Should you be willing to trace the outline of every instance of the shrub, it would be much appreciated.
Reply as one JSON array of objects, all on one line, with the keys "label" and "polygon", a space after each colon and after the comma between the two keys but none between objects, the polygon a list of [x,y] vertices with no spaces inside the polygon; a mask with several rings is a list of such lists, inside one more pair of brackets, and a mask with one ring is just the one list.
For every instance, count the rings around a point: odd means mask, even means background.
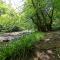
[{"label": "shrub", "polygon": [[13,32],[22,31],[23,29],[15,25],[13,26],[6,26],[0,25],[0,32]]},{"label": "shrub", "polygon": [[17,26],[13,26],[11,29],[11,32],[22,31],[22,29],[21,28]]},{"label": "shrub", "polygon": [[0,25],[0,33],[3,29],[4,31],[4,26],[2,25]]}]

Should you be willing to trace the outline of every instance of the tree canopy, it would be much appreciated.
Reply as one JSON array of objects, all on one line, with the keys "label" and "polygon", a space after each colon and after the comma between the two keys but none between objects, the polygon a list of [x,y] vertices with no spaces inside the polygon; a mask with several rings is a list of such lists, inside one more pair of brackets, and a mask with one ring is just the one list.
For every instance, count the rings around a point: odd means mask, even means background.
[{"label": "tree canopy", "polygon": [[33,22],[36,26],[39,32],[40,31],[48,31],[52,29],[52,22],[53,18],[54,6],[53,0],[26,0],[25,11],[26,16],[27,16],[31,19],[32,19]]}]

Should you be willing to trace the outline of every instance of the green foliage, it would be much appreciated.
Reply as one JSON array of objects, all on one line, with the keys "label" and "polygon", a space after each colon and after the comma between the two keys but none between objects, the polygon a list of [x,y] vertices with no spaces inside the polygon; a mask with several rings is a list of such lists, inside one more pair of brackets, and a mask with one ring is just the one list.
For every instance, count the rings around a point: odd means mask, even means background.
[{"label": "green foliage", "polygon": [[27,19],[26,18],[24,14],[23,12],[23,14],[19,13],[18,13],[10,6],[2,2],[0,4],[0,25],[1,25],[5,28],[0,30],[6,32],[8,32],[6,31],[11,32],[13,29],[13,32],[15,28],[15,31],[17,27],[17,31],[19,31],[23,29],[30,29],[34,27],[30,25],[32,25],[32,22]]},{"label": "green foliage", "polygon": [[4,28],[1,24],[0,27],[0,33]]},{"label": "green foliage", "polygon": [[[54,29],[54,28],[58,28],[59,29],[58,27],[60,26],[60,7],[59,6],[60,6],[59,0],[25,0],[26,1],[25,8],[24,8],[24,13],[26,13],[24,15],[29,18],[28,19],[33,20],[33,23],[36,25],[36,28],[38,25],[39,27],[42,26],[42,28],[43,28],[47,30],[44,25],[46,25],[48,29],[53,28]],[[44,11],[45,8],[47,11]],[[52,10],[49,9],[51,7]],[[38,19],[36,15],[38,15]],[[43,22],[41,23],[41,22]],[[41,24],[39,25],[39,24]],[[51,25],[49,26],[49,25]],[[51,21],[52,21],[52,22]],[[51,22],[51,23],[50,23]],[[51,27],[50,26],[51,26]],[[50,27],[50,28],[49,28]],[[41,29],[41,28],[40,28]]]},{"label": "green foliage", "polygon": [[52,26],[54,30],[60,30],[60,2],[59,4],[60,1],[59,0],[55,0],[54,3],[54,16],[53,25]]},{"label": "green foliage", "polygon": [[54,5],[52,0],[46,0],[48,1],[44,0],[26,0],[26,3],[24,11],[25,9],[25,16],[29,18],[30,18],[30,21],[31,19],[36,26],[38,31],[48,31],[52,29],[52,25],[53,17],[54,8],[53,5]]},{"label": "green foliage", "polygon": [[0,16],[4,14],[6,14],[8,7],[6,4],[1,2],[0,5]]},{"label": "green foliage", "polygon": [[21,59],[20,60],[24,58],[30,54],[27,54],[31,52],[30,51],[32,48],[34,44],[43,39],[44,35],[44,33],[40,32],[35,32],[29,35],[26,35],[21,38],[20,39],[13,42],[13,41],[9,43],[8,43],[5,45],[1,47],[0,48],[0,60],[10,60],[8,59],[16,60],[17,56],[19,56],[17,57]]},{"label": "green foliage", "polygon": [[[50,22],[50,18],[48,16],[46,16],[45,12],[42,13],[44,14],[44,19],[41,13],[41,9],[43,10],[43,9],[45,9],[46,6],[48,6],[47,2],[48,3],[47,0],[45,0],[43,1],[43,0],[25,0],[25,5],[24,4],[23,11],[21,13],[19,12],[17,13],[11,6],[9,6],[8,5],[2,2],[2,0],[0,1],[0,25],[2,25],[4,29],[2,29],[2,28],[0,29],[1,31],[5,31],[6,32],[8,30],[9,33],[11,29],[11,31],[14,29],[14,26],[19,27],[18,31],[20,29],[34,29],[34,26],[35,26],[35,28],[37,28],[37,24],[36,24],[36,21],[38,23],[39,27],[42,25],[43,28],[46,29],[44,28],[45,23],[47,23],[46,25],[48,25],[48,22]],[[59,2],[59,0],[56,0],[54,1],[54,20],[52,25],[54,29],[55,26],[60,26],[60,20],[59,20],[60,19],[60,7],[59,7],[60,6],[59,4],[60,4]],[[36,13],[39,15],[39,18],[37,18]],[[51,16],[51,12],[49,12],[49,14]],[[34,7],[32,1],[34,2]],[[32,17],[33,17],[33,22],[32,22]],[[40,23],[41,20],[41,23]],[[47,19],[45,20],[45,19]],[[50,0],[49,0],[50,1]],[[49,7],[48,7],[49,8]],[[34,22],[34,23],[33,23]]]}]

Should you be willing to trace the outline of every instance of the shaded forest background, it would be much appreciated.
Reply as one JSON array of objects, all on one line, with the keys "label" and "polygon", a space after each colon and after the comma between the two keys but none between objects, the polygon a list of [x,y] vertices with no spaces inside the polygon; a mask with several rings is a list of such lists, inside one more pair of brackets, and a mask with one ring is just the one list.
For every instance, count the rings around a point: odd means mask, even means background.
[{"label": "shaded forest background", "polygon": [[[16,32],[17,31],[26,29],[30,29],[28,30],[32,29],[32,30],[36,29],[41,30],[41,27],[43,27],[43,29],[42,30],[47,29],[45,30],[49,30],[49,22],[51,22],[50,26],[51,24],[50,30],[52,28],[57,30],[58,28],[59,30],[60,24],[60,19],[59,21],[60,17],[60,12],[59,3],[60,5],[59,0],[52,1],[54,0],[50,1],[52,0],[45,2],[47,1],[42,2],[44,1],[40,1],[38,4],[38,1],[28,0],[30,1],[25,1],[25,4],[23,6],[25,7],[21,10],[23,11],[18,11],[18,12],[13,8],[12,8],[10,4],[8,5],[1,0],[0,3],[0,31],[7,32],[9,32],[15,30],[17,28]],[[51,9],[51,10],[48,9],[52,8]],[[51,21],[52,18],[52,23]],[[47,28],[45,27],[48,26]],[[40,3],[40,7],[39,5]]]}]

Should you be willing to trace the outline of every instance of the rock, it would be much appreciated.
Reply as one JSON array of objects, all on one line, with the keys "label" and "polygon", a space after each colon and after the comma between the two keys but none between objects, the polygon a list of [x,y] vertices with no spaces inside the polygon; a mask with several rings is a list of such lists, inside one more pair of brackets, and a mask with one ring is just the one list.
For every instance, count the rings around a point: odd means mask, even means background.
[{"label": "rock", "polygon": [[53,54],[52,50],[47,50],[48,55],[49,54]]},{"label": "rock", "polygon": [[0,42],[7,42],[15,39],[19,39],[18,38],[31,33],[33,31],[29,30],[24,30],[26,31],[14,32],[9,33],[5,33],[1,35],[0,36]]}]

